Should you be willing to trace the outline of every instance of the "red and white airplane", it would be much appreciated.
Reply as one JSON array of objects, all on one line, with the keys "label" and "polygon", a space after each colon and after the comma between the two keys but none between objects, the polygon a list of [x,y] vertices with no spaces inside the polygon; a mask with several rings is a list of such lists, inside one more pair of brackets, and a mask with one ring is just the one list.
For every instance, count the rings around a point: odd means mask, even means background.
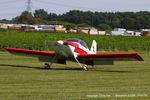
[{"label": "red and white airplane", "polygon": [[[14,48],[5,47],[6,50],[11,53],[15,54],[37,57],[39,58],[39,61],[46,62],[44,66],[45,68],[49,68],[50,69],[51,64],[54,63],[62,64],[66,64],[66,60],[73,61],[77,62],[84,70],[88,70],[87,64],[88,65],[93,65],[91,66],[98,65],[113,65],[113,61],[136,61],[136,60],[140,61],[144,61],[142,57],[141,57],[136,53],[118,53],[100,54],[96,54],[97,48],[97,44],[95,40],[93,40],[92,45],[90,51],[88,48],[86,44],[83,40],[77,39],[67,39],[63,41],[61,40],[54,42],[54,52],[49,52],[33,50],[20,49]],[[84,65],[82,67],[82,64],[86,64]],[[50,65],[47,63],[51,63]]]}]

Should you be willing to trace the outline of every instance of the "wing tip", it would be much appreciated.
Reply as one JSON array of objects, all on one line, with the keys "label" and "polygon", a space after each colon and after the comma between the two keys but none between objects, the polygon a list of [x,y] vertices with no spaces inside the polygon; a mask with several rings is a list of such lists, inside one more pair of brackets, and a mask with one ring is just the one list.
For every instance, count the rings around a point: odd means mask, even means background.
[{"label": "wing tip", "polygon": [[137,60],[142,61],[144,61],[144,59],[137,53],[135,53],[134,56]]},{"label": "wing tip", "polygon": [[7,49],[9,47],[4,47],[4,49]]}]

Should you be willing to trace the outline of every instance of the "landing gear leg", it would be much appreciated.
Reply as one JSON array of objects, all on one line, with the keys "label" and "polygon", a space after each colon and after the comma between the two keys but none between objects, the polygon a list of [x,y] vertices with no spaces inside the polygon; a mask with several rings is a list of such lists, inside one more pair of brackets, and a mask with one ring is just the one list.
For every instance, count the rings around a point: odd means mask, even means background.
[{"label": "landing gear leg", "polygon": [[75,58],[75,59],[79,65],[84,69],[82,70],[88,71],[88,69],[87,65],[82,65],[84,66],[81,65],[77,58]]},{"label": "landing gear leg", "polygon": [[47,63],[44,64],[44,69],[50,69],[52,67]]},{"label": "landing gear leg", "polygon": [[54,60],[55,60],[57,55],[56,54],[52,60],[51,64],[45,63],[44,66],[45,69],[51,69],[51,65],[52,65]]}]

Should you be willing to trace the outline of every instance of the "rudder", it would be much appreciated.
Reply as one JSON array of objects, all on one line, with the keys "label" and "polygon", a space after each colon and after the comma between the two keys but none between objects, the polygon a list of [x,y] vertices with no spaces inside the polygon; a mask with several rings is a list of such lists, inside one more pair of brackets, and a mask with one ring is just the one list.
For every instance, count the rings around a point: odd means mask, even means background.
[{"label": "rudder", "polygon": [[97,50],[97,44],[95,40],[93,40],[92,45],[90,50],[90,54],[96,54]]}]

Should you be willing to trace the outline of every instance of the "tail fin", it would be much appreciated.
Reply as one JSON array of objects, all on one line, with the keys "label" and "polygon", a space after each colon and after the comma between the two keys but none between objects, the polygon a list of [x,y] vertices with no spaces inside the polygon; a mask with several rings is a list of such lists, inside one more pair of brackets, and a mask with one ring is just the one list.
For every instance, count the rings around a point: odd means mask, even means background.
[{"label": "tail fin", "polygon": [[93,40],[90,52],[90,54],[96,54],[97,50],[97,44],[95,40]]}]

